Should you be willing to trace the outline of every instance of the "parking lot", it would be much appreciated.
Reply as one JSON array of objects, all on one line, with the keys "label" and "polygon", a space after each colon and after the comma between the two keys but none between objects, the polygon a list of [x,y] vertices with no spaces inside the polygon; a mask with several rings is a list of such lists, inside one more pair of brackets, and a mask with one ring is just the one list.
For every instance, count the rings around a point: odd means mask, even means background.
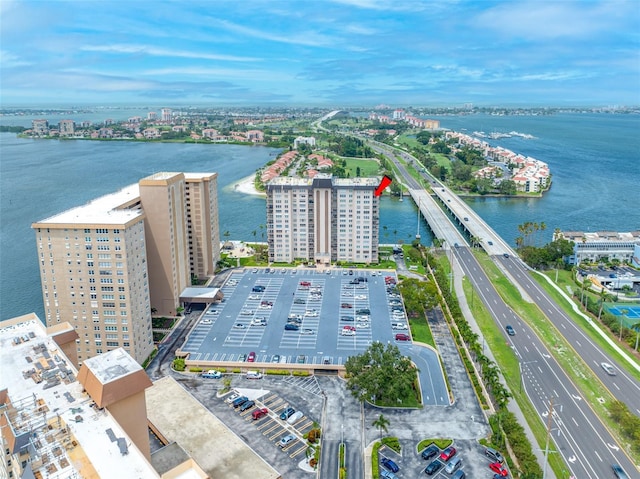
[{"label": "parking lot", "polygon": [[300,363],[320,365],[343,365],[349,356],[363,351],[374,341],[389,342],[397,339],[410,340],[407,320],[400,296],[394,291],[395,273],[337,269],[328,270],[279,268],[258,268],[233,272],[221,288],[225,301],[210,306],[196,325],[181,348],[181,352],[189,354],[189,359],[194,361],[229,362],[246,361],[260,363]]},{"label": "parking lot", "polygon": [[[413,449],[403,448],[400,454],[385,446],[381,447],[378,451],[378,462],[381,470],[391,472],[397,467],[397,471],[392,474],[398,479],[403,479],[423,477],[429,477],[435,479],[449,479],[459,470],[464,471],[465,479],[478,478],[492,479],[494,475],[503,471],[501,477],[511,477],[501,456],[499,462],[494,458],[486,455],[486,448],[474,441],[464,440],[454,441],[450,447],[445,450],[438,448],[435,444],[430,444],[418,451],[415,443]],[[390,476],[386,473],[382,473],[381,477]],[[387,464],[388,459],[393,464]],[[451,455],[452,448],[455,452]]]}]

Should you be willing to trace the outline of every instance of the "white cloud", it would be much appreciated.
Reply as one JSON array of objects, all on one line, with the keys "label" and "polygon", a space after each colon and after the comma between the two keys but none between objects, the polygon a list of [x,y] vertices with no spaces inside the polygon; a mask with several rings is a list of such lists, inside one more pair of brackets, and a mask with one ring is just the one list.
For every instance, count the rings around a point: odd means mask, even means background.
[{"label": "white cloud", "polygon": [[211,19],[211,23],[232,32],[250,37],[282,43],[317,47],[334,45],[336,41],[335,38],[316,33],[309,30],[305,30],[299,34],[291,34],[279,35],[263,31],[258,29],[246,27],[226,20]]},{"label": "white cloud", "polygon": [[479,14],[472,23],[486,29],[496,31],[512,37],[536,40],[569,37],[588,38],[600,32],[612,31],[615,25],[625,18],[625,10],[631,5],[637,7],[637,2],[617,2],[602,4],[598,3],[569,1],[563,2],[536,2],[510,2],[502,3]]},{"label": "white cloud", "polygon": [[24,60],[19,57],[4,50],[0,50],[0,63],[3,68],[7,68],[27,66],[34,64]]},{"label": "white cloud", "polygon": [[152,56],[174,57],[200,59],[207,60],[220,60],[227,61],[248,62],[263,61],[259,58],[255,57],[246,57],[229,55],[205,53],[187,50],[177,50],[165,49],[152,46],[129,44],[115,44],[111,45],[91,45],[83,46],[79,49],[87,51],[113,53],[136,54],[144,54]]}]

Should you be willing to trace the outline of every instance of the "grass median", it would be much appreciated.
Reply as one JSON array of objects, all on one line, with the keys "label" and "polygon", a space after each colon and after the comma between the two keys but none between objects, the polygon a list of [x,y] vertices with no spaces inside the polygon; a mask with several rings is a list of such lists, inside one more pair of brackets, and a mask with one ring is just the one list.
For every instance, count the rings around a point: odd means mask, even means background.
[{"label": "grass median", "polygon": [[[598,378],[582,359],[553,324],[543,313],[536,304],[525,301],[516,287],[509,281],[486,253],[475,251],[474,253],[491,282],[505,302],[521,317],[543,342],[552,356],[560,365],[576,387],[582,392],[584,398],[620,444],[627,444],[622,435],[619,426],[611,420],[606,406],[615,399]],[[636,463],[640,462],[640,458],[632,455],[633,459]]]}]

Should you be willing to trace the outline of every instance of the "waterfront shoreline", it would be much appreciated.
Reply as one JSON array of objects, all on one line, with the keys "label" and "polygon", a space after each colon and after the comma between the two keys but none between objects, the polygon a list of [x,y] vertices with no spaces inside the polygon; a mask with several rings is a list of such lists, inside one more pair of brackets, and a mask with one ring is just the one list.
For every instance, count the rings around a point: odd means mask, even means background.
[{"label": "waterfront shoreline", "polygon": [[242,179],[234,184],[234,190],[241,193],[254,196],[259,196],[263,197],[267,194],[256,189],[255,184],[255,174],[242,178]]}]

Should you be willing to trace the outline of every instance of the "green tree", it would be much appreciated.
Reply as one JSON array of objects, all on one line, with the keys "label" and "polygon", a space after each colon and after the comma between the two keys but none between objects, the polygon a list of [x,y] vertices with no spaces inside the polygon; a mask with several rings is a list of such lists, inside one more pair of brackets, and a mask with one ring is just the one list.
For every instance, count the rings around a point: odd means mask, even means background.
[{"label": "green tree", "polygon": [[381,414],[378,417],[372,424],[375,427],[379,430],[379,436],[381,440],[382,431],[383,431],[388,434],[388,426],[391,422]]},{"label": "green tree", "polygon": [[348,379],[347,388],[355,398],[361,401],[374,401],[379,404],[396,404],[397,400],[411,397],[416,376],[417,370],[412,364],[409,358],[402,356],[398,347],[393,344],[389,344],[385,347],[381,342],[374,342],[362,354],[355,356],[350,356],[345,363],[345,367]]}]

